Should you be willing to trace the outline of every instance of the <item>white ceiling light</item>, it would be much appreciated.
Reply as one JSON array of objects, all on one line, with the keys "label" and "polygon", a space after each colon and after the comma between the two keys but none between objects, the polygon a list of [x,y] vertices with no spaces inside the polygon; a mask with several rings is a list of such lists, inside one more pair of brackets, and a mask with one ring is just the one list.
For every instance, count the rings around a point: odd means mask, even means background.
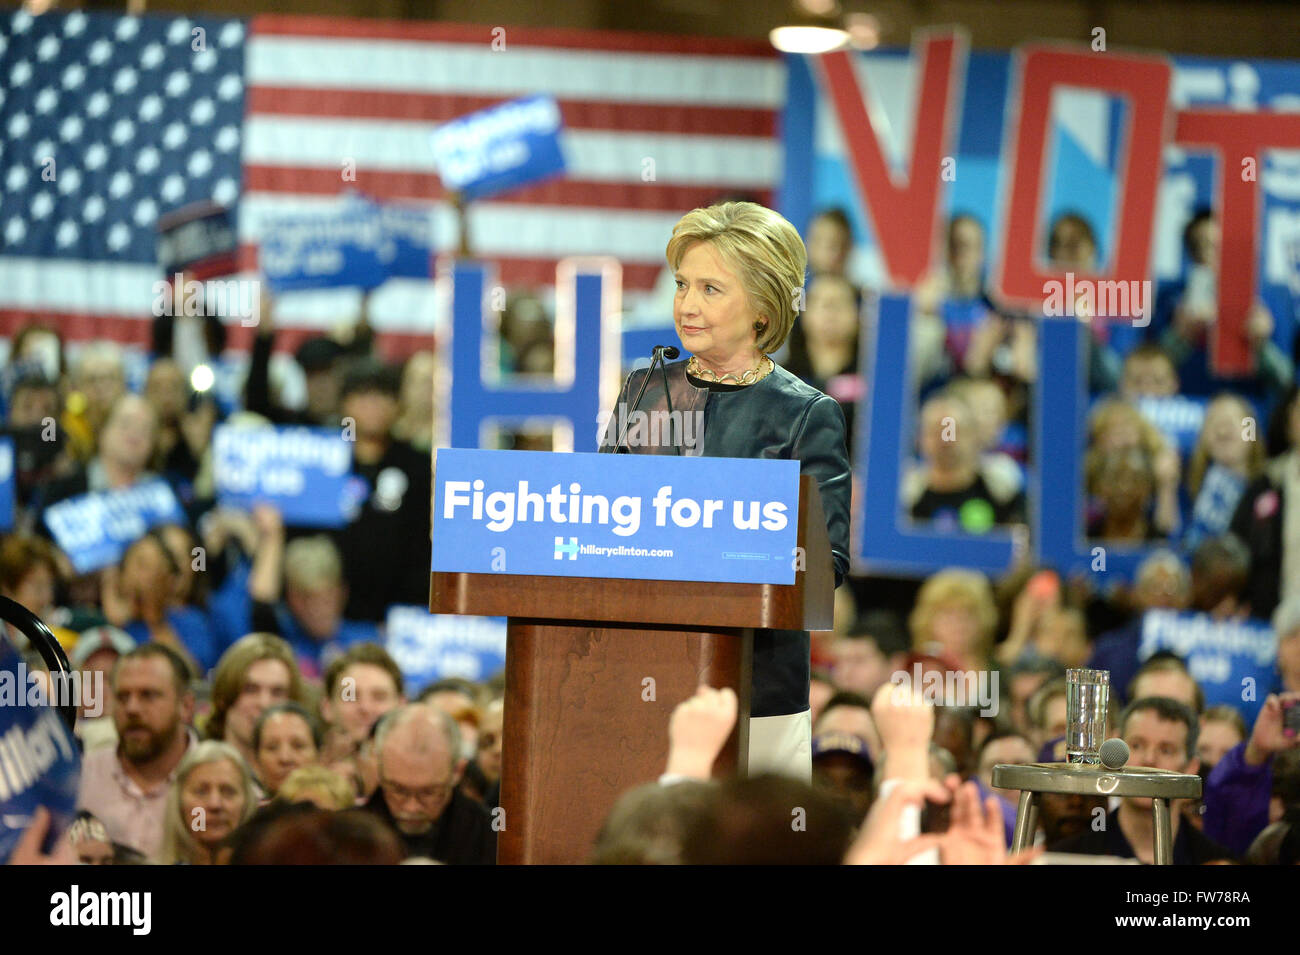
[{"label": "white ceiling light", "polygon": [[793,25],[773,28],[768,37],[775,48],[785,53],[808,54],[821,54],[843,47],[849,42],[849,35],[845,30],[834,27],[806,25]]}]

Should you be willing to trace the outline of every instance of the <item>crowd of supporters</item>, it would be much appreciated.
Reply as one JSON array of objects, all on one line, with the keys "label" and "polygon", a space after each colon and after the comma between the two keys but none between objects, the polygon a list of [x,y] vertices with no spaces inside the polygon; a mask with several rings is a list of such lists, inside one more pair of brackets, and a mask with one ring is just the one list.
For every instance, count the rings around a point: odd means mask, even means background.
[{"label": "crowd of supporters", "polygon": [[[221,351],[215,331],[156,323],[148,362],[134,377],[125,351],[104,342],[67,350],[55,330],[33,326],[13,340],[4,374],[5,432],[15,444],[16,525],[0,542],[0,589],[51,625],[77,670],[104,681],[103,709],[84,708],[76,730],[84,750],[78,819],[68,841],[82,861],[188,863],[430,860],[482,864],[495,859],[503,709],[501,676],[477,684],[454,678],[415,687],[384,648],[387,609],[427,603],[434,357],[420,351],[398,366],[381,360],[365,327],[350,342],[309,338],[292,355],[299,396],[274,372],[276,327],[264,308],[235,400],[196,386],[195,368]],[[674,712],[665,778],[627,794],[610,816],[592,858],[608,862],[1005,861],[1016,795],[992,788],[994,764],[1062,759],[1066,668],[1088,665],[1111,671],[1112,733],[1127,740],[1135,763],[1203,775],[1204,798],[1177,808],[1175,862],[1300,861],[1300,745],[1288,714],[1300,698],[1300,419],[1291,349],[1262,304],[1248,319],[1258,370],[1249,378],[1218,379],[1208,358],[1218,226],[1207,212],[1187,224],[1188,276],[1158,294],[1151,323],[1089,315],[1088,379],[1092,402],[1082,475],[1088,513],[1079,533],[1102,545],[1154,547],[1129,586],[1022,565],[1000,579],[954,568],[911,583],[855,575],[837,594],[836,629],[813,640],[813,785],[773,777],[708,784],[709,769],[735,718],[733,697],[705,689]],[[1030,398],[1039,376],[1035,321],[996,304],[987,287],[983,227],[972,216],[949,222],[945,266],[917,290],[909,332],[917,427],[901,479],[900,512],[943,531],[973,534],[1026,521]],[[370,495],[343,528],[288,527],[273,505],[241,510],[216,503],[212,429],[269,423],[349,429],[354,465]],[[860,333],[873,296],[851,278],[852,230],[847,216],[831,209],[811,223],[805,308],[782,363],[842,403],[850,432],[873,392],[861,369]],[[129,488],[161,476],[173,489],[185,518],[142,534],[109,566],[78,574],[43,520],[48,508],[88,492]],[[1149,801],[1044,797],[1037,841],[1050,850],[1152,858]],[[502,316],[501,370],[543,376],[554,368],[554,339],[539,299],[512,296]],[[1160,624],[1230,631],[1263,647],[1249,686],[1157,640]],[[897,673],[983,674],[989,699],[921,703],[889,689]],[[1097,265],[1097,243],[1085,218],[1068,213],[1052,224],[1048,258],[1085,275]],[[789,806],[808,808],[808,838],[791,837]],[[547,435],[517,434],[500,446],[548,448]]]}]

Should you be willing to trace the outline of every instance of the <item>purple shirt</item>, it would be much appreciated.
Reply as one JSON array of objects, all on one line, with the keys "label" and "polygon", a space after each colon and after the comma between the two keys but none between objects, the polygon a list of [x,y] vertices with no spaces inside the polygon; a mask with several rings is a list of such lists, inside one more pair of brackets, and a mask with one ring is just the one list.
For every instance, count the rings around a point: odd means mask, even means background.
[{"label": "purple shirt", "polygon": [[1227,752],[1215,766],[1206,781],[1203,798],[1204,812],[1204,834],[1243,857],[1255,838],[1269,824],[1269,809],[1272,790],[1272,757],[1259,767],[1247,765],[1244,756],[1247,744],[1243,742]]}]

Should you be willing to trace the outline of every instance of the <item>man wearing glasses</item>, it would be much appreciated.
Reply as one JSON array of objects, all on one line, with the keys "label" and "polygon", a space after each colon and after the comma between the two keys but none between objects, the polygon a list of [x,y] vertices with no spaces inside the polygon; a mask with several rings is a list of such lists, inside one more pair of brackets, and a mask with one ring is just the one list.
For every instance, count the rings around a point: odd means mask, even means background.
[{"label": "man wearing glasses", "polygon": [[390,824],[401,835],[410,856],[426,857],[447,864],[495,864],[496,837],[487,808],[457,788],[467,761],[458,755],[462,737],[454,720],[444,712],[420,703],[398,707],[383,718],[377,729],[373,748],[378,757],[379,786],[365,807]]}]

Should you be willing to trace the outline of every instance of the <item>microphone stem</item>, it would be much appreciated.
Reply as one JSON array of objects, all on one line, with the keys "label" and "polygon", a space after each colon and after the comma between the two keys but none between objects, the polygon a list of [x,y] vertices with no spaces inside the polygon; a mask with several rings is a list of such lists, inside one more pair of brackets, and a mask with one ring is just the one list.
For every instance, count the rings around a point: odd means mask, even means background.
[{"label": "microphone stem", "polygon": [[653,352],[652,361],[642,382],[632,406],[623,422],[618,441],[615,448],[615,453],[622,453],[624,449],[624,443],[631,416],[637,409],[656,366],[661,362],[663,346],[656,346]]}]

